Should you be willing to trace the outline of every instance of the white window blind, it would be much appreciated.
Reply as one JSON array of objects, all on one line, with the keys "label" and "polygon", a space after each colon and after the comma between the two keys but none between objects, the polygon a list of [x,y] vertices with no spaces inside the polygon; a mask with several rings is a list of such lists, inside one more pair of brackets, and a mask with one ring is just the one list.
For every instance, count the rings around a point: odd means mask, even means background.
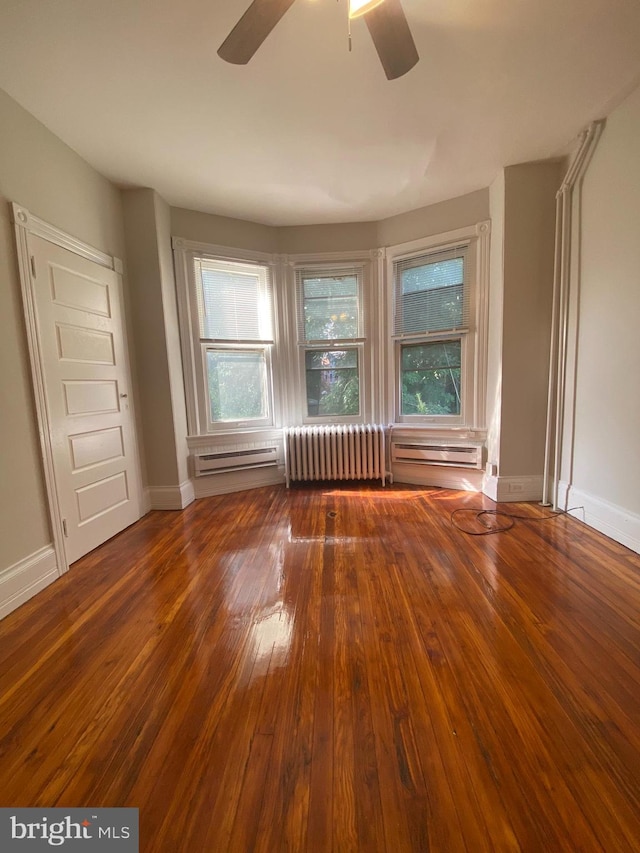
[{"label": "white window blind", "polygon": [[356,267],[329,269],[325,267],[319,269],[296,269],[297,313],[298,341],[302,344],[325,343],[329,341],[355,341],[363,339],[363,324],[361,290],[362,268]]},{"label": "white window blind", "polygon": [[429,334],[468,331],[470,319],[470,301],[467,257],[468,243],[451,248],[429,252],[419,256],[399,260],[394,263],[394,337],[399,338]]},{"label": "white window blind", "polygon": [[272,323],[271,296],[271,280],[269,267],[248,263],[228,262],[221,260],[202,258],[194,259],[201,341],[221,343],[270,344],[274,342]]}]

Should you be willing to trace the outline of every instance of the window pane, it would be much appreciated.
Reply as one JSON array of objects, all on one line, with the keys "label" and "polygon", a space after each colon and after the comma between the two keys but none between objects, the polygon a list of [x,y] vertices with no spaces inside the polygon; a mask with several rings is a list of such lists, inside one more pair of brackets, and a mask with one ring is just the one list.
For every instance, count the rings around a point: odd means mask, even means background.
[{"label": "window pane", "polygon": [[401,409],[403,415],[459,415],[461,410],[461,340],[401,346]]},{"label": "window pane", "polygon": [[207,366],[211,422],[264,419],[268,417],[266,356],[264,350],[217,350],[207,349]]},{"label": "window pane", "polygon": [[402,273],[402,292],[406,294],[411,292],[438,289],[449,286],[459,285],[463,284],[464,268],[463,257],[430,263],[422,264],[404,269]]},{"label": "window pane", "polygon": [[358,350],[352,350],[306,351],[305,356],[307,403],[308,416],[356,415],[360,412],[358,365]]},{"label": "window pane", "polygon": [[270,296],[268,268],[231,262],[195,259],[196,280],[200,281],[198,300],[200,319],[200,336],[205,339],[224,341],[272,341]]},{"label": "window pane", "polygon": [[396,334],[406,334],[464,328],[468,323],[467,311],[469,306],[465,304],[465,258],[461,256],[450,258],[442,258],[429,262],[401,262],[397,265],[396,300],[397,298],[395,330]]},{"label": "window pane", "polygon": [[302,278],[303,290],[304,338],[308,341],[315,340],[331,340],[355,338],[359,335],[358,281],[355,275],[337,277],[333,276],[306,278]]}]

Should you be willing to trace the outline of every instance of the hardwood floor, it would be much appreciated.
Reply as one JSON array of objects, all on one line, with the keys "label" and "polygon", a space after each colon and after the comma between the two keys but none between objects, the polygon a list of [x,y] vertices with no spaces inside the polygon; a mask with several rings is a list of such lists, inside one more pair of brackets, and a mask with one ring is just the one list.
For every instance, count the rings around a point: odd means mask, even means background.
[{"label": "hardwood floor", "polygon": [[[141,850],[150,853],[208,853],[215,851],[473,851],[607,851],[640,851],[640,557],[566,516],[549,521],[517,522],[510,532],[470,537],[452,527],[449,514],[458,507],[494,505],[481,496],[436,489],[333,487],[270,488],[202,500],[180,513],[154,512],[76,564],[69,574],[0,623],[0,806],[135,806],[140,808]],[[507,510],[537,517],[546,512],[536,505],[508,505]]]}]

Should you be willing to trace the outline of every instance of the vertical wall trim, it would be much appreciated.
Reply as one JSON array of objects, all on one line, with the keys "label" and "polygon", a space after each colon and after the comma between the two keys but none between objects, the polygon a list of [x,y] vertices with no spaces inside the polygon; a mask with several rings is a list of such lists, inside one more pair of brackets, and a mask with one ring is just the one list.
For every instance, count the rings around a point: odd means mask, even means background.
[{"label": "vertical wall trim", "polygon": [[372,317],[370,326],[373,340],[378,341],[379,347],[371,346],[372,363],[372,397],[371,414],[373,423],[384,423],[389,421],[389,414],[387,410],[386,375],[387,351],[388,344],[385,325],[385,283],[386,251],[384,247],[372,250],[372,268],[371,297],[370,301]]},{"label": "vertical wall trim", "polygon": [[[554,264],[552,323],[550,351],[548,397],[542,503],[558,508],[558,494],[562,460],[562,437],[565,423],[568,350],[577,346],[577,329],[571,341],[569,337],[572,236],[574,224],[579,234],[581,229],[579,204],[575,224],[572,220],[574,193],[577,187],[579,202],[583,179],[605,125],[605,119],[593,122],[579,137],[578,149],[569,167],[556,197],[556,238]],[[575,285],[579,293],[580,283],[578,275]],[[572,445],[569,449],[569,457],[573,455]]]},{"label": "vertical wall trim", "polygon": [[476,334],[475,373],[474,392],[475,396],[474,415],[474,427],[478,429],[487,429],[486,410],[488,359],[489,348],[488,344],[490,271],[491,227],[491,221],[485,221],[478,224],[476,228],[478,248],[476,262],[477,266],[476,275]]}]

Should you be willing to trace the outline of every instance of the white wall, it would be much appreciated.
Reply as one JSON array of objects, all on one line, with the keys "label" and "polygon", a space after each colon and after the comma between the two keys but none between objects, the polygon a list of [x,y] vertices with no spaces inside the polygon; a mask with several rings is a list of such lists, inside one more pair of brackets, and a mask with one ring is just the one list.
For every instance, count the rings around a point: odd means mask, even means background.
[{"label": "white wall", "polygon": [[640,89],[638,89],[607,118],[606,126],[585,176],[582,191],[582,225],[579,248],[580,265],[572,279],[572,287],[579,287],[577,326],[578,330],[574,429],[563,445],[562,488],[568,490],[567,505],[582,504],[585,508],[576,515],[634,548],[640,549],[640,363],[640,132]]}]

